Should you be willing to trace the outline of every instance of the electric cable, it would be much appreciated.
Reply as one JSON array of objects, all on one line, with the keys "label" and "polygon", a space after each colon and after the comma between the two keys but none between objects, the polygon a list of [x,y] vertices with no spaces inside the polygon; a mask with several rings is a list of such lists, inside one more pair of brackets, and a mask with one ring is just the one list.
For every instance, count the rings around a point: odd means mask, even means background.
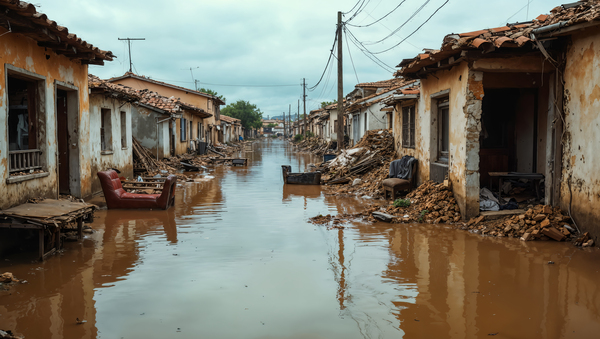
[{"label": "electric cable", "polygon": [[416,29],[406,37],[397,44],[387,49],[378,52],[374,52],[371,54],[379,54],[384,53],[398,46],[413,35],[422,27],[440,10],[451,0],[447,0],[439,7]]},{"label": "electric cable", "polygon": [[[353,60],[350,50],[348,40],[347,33],[345,36],[346,40],[346,44],[348,47],[348,53],[350,57],[351,63],[356,77],[357,83],[360,83],[356,70]],[[344,31],[346,31],[346,27],[344,27]]]},{"label": "electric cable", "polygon": [[365,42],[362,44],[367,45],[374,45],[382,42],[386,40],[392,36],[399,31],[414,18],[417,14],[421,12],[424,8],[431,0],[426,0],[409,18],[396,29],[391,33],[385,37],[377,41],[373,42]]},{"label": "electric cable", "polygon": [[330,51],[330,54],[327,63],[323,72],[319,80],[316,85],[309,88],[307,88],[307,90],[312,91],[319,85],[322,80],[325,73],[328,67],[331,60],[333,54],[333,50],[335,47],[337,41],[338,31],[340,28],[341,27],[337,27],[334,41],[332,48]]},{"label": "electric cable", "polygon": [[389,12],[379,19],[369,24],[365,25],[354,25],[347,23],[347,25],[354,27],[360,28],[363,27],[368,27],[373,25],[377,23],[385,18],[391,14],[399,8],[406,0],[401,1],[393,10]]}]

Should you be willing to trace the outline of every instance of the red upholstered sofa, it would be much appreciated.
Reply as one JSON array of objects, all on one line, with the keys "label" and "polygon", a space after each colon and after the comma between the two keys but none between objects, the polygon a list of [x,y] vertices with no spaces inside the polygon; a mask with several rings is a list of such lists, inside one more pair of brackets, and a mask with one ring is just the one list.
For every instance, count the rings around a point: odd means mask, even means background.
[{"label": "red upholstered sofa", "polygon": [[112,170],[107,171],[99,171],[97,174],[100,180],[107,206],[108,209],[167,209],[174,204],[174,193],[177,177],[173,175],[169,175],[166,179],[161,194],[139,194],[129,193],[124,190],[117,173]]}]

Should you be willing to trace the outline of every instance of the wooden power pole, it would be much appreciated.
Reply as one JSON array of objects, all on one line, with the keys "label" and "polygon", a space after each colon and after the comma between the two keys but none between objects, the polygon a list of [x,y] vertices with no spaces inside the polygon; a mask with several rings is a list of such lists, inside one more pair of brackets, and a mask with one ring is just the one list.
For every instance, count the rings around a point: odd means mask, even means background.
[{"label": "wooden power pole", "polygon": [[283,113],[283,128],[284,126],[283,134],[283,138],[285,141],[286,137],[286,132],[285,134],[286,128],[286,121],[285,110]]},{"label": "wooden power pole", "polygon": [[342,22],[342,12],[338,12],[337,39],[338,44],[337,48],[338,70],[338,94],[337,98],[338,103],[337,108],[337,147],[338,151],[344,149],[344,119],[343,96],[343,82],[342,43],[342,31],[343,27]]},{"label": "wooden power pole", "polygon": [[305,139],[307,135],[307,125],[306,106],[306,96],[305,92],[306,88],[305,78],[303,78],[303,102],[304,122],[303,135]]},{"label": "wooden power pole", "polygon": [[289,106],[288,119],[291,115],[291,104],[289,104]]}]

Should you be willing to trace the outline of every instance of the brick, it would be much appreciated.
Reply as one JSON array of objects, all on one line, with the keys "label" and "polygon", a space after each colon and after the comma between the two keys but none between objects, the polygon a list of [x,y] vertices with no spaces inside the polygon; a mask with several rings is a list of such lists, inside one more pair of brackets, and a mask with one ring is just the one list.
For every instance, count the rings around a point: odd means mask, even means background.
[{"label": "brick", "polygon": [[541,231],[544,235],[557,241],[561,241],[565,239],[565,235],[563,234],[558,230],[554,227],[547,227],[549,228],[545,228]]},{"label": "brick", "polygon": [[542,221],[540,225],[543,228],[550,226],[550,222],[549,219],[546,219]]}]

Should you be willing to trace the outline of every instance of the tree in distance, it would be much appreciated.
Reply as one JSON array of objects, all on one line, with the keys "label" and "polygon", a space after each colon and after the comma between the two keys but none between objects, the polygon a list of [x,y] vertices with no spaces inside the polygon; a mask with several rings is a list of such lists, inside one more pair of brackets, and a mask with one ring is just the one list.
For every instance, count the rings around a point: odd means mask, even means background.
[{"label": "tree in distance", "polygon": [[242,100],[238,100],[237,102],[229,104],[221,109],[221,114],[235,118],[240,120],[243,127],[247,129],[250,128],[258,128],[262,127],[262,112],[258,109],[256,105],[251,104],[247,101]]},{"label": "tree in distance", "polygon": [[325,108],[327,106],[332,104],[336,104],[337,102],[337,100],[332,100],[334,101],[327,101],[321,102],[321,108]]},{"label": "tree in distance", "polygon": [[201,88],[197,90],[200,92],[205,93],[210,95],[215,96],[219,98],[223,101],[225,102],[226,100],[224,96],[222,95],[217,95],[219,94],[215,91],[211,89],[205,88]]}]

